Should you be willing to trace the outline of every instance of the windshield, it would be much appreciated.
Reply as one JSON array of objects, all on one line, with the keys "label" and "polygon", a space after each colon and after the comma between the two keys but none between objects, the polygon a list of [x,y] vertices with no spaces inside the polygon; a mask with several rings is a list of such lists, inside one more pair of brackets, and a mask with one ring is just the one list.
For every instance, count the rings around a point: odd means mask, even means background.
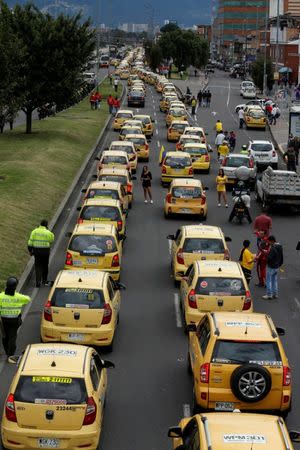
[{"label": "windshield", "polygon": [[90,309],[103,309],[105,303],[103,291],[102,290],[98,290],[82,288],[56,288],[51,299],[51,305],[54,307],[75,308]]},{"label": "windshield", "polygon": [[272,145],[267,143],[256,143],[258,144],[253,143],[252,145],[251,143],[251,149],[256,152],[267,152],[272,151]]},{"label": "windshield", "polygon": [[141,138],[132,138],[128,139],[132,142],[134,143],[132,144],[139,145],[145,145],[145,139]]},{"label": "windshield", "polygon": [[178,168],[182,167],[183,168],[191,165],[191,161],[190,158],[186,157],[169,157],[171,156],[167,157],[164,164],[170,167]]},{"label": "windshield", "polygon": [[180,187],[182,186],[173,188],[171,193],[172,197],[177,198],[201,198],[202,192],[200,188],[192,186],[193,187]]},{"label": "windshield", "polygon": [[196,135],[200,137],[200,138],[204,137],[204,133],[200,130],[189,130],[184,132],[186,133],[184,134],[189,135]]},{"label": "windshield", "polygon": [[141,128],[139,127],[133,127],[129,128],[125,128],[121,129],[120,134],[124,135],[129,134],[137,134],[141,133]]},{"label": "windshield", "polygon": [[195,148],[189,147],[188,148],[184,147],[184,152],[188,153],[192,155],[205,155],[207,154],[207,150],[206,148],[202,148],[196,147]]},{"label": "windshield", "polygon": [[[217,340],[213,354],[212,362],[217,362],[221,361],[224,363],[232,363],[238,358],[238,363],[246,363],[250,362],[255,363],[264,363],[277,362],[281,365],[281,359],[279,350],[276,342],[240,342],[221,340]],[[244,325],[246,333],[247,324],[246,319]],[[251,321],[247,326],[251,327]]]},{"label": "windshield", "polygon": [[239,296],[244,296],[246,292],[244,284],[242,278],[231,278],[203,277],[199,277],[197,281],[196,289],[196,294],[201,295],[208,295]]},{"label": "windshield", "polygon": [[122,156],[120,156],[116,155],[116,156],[111,155],[109,156],[104,156],[101,162],[104,164],[108,164],[115,163],[123,165],[126,165],[127,163],[126,157]]},{"label": "windshield", "polygon": [[127,180],[126,176],[116,175],[100,175],[98,178],[99,181],[103,180],[104,181],[108,181],[119,182],[124,186],[128,185],[127,184]]},{"label": "windshield", "polygon": [[119,193],[117,190],[109,189],[90,189],[87,194],[87,198],[110,198],[114,199],[119,200]]},{"label": "windshield", "polygon": [[128,154],[130,154],[134,153],[134,152],[133,148],[129,145],[130,146],[118,145],[116,144],[110,147],[111,152],[112,151],[124,151]]},{"label": "windshield", "polygon": [[106,253],[116,252],[117,248],[114,236],[103,235],[99,236],[95,235],[75,235],[72,239],[69,245],[69,249],[73,251],[78,252],[82,255],[98,255],[100,256]]},{"label": "windshield", "polygon": [[85,220],[98,221],[116,221],[121,220],[120,215],[120,213],[117,207],[109,206],[94,205],[92,206],[85,206],[83,209],[80,217]]},{"label": "windshield", "polygon": [[224,165],[224,166],[231,167],[237,167],[244,166],[249,167],[249,163],[250,159],[248,158],[232,157],[228,157],[230,158],[226,158]]},{"label": "windshield", "polygon": [[73,404],[79,404],[86,403],[87,399],[87,394],[84,379],[67,377],[36,375],[34,376],[21,376],[14,394],[15,401],[28,403],[56,405]]},{"label": "windshield", "polygon": [[190,253],[195,253],[218,254],[223,254],[225,250],[223,242],[221,239],[214,238],[210,239],[208,238],[186,238],[184,242],[183,248],[183,252]]},{"label": "windshield", "polygon": [[171,127],[174,129],[181,131],[183,131],[187,125],[185,124],[171,124]]},{"label": "windshield", "polygon": [[133,114],[127,113],[123,113],[119,112],[116,114],[116,118],[133,118]]}]

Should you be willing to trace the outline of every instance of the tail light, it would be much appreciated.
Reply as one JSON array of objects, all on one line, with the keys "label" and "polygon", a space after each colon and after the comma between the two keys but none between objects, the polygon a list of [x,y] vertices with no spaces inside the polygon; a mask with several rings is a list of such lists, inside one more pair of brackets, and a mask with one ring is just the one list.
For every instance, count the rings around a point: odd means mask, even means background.
[{"label": "tail light", "polygon": [[250,291],[246,291],[245,298],[242,310],[245,311],[249,310],[251,308],[252,300],[251,296]]},{"label": "tail light", "polygon": [[209,162],[210,160],[210,159],[209,155],[205,155],[205,162]]},{"label": "tail light", "polygon": [[44,319],[47,321],[51,322],[53,321],[52,316],[51,301],[49,300],[48,299],[44,306]]},{"label": "tail light", "polygon": [[77,223],[78,224],[82,224],[83,223],[83,219],[82,218],[78,218]]},{"label": "tail light", "polygon": [[11,422],[17,422],[16,414],[15,409],[14,400],[14,396],[11,392],[6,399],[5,410],[6,419]]},{"label": "tail light", "polygon": [[176,145],[176,150],[179,150],[180,148],[180,144],[178,142]]},{"label": "tail light", "polygon": [[253,168],[254,166],[254,162],[252,158],[250,158],[249,163],[249,168]]},{"label": "tail light", "polygon": [[68,252],[66,253],[66,257],[65,264],[68,266],[72,266],[73,264],[72,254]]},{"label": "tail light", "polygon": [[127,184],[127,193],[131,193],[132,191],[132,185],[131,184]]},{"label": "tail light", "polygon": [[164,164],[162,167],[162,173],[165,174],[166,174],[166,167]]},{"label": "tail light", "polygon": [[276,153],[274,149],[272,152],[272,157],[275,157],[276,155]]},{"label": "tail light", "polygon": [[201,205],[204,205],[206,202],[206,195],[204,194],[202,194],[201,199]]},{"label": "tail light", "polygon": [[189,175],[193,175],[193,169],[192,166],[189,170]]},{"label": "tail light", "polygon": [[194,289],[190,290],[190,291],[188,295],[188,303],[191,308],[196,309],[197,307],[196,298],[196,294]]},{"label": "tail light", "polygon": [[208,363],[204,363],[206,364],[201,365],[200,370],[200,382],[203,383],[209,383],[210,368],[210,364]]},{"label": "tail light", "polygon": [[123,226],[122,220],[118,220],[120,221],[117,221],[117,227],[118,231],[121,231],[122,229],[122,224]]},{"label": "tail light", "polygon": [[227,158],[224,158],[221,165],[224,166],[226,166],[227,162]]},{"label": "tail light", "polygon": [[83,424],[84,425],[88,425],[93,424],[96,418],[97,411],[97,407],[95,402],[93,398],[91,397],[89,397],[87,401],[87,405],[84,419]]},{"label": "tail light", "polygon": [[107,302],[104,306],[103,318],[102,319],[101,325],[107,324],[110,323],[112,316],[112,310],[109,304]]},{"label": "tail light", "polygon": [[183,250],[184,249],[180,248],[177,253],[177,260],[178,264],[184,264]]},{"label": "tail light", "polygon": [[228,249],[225,249],[224,254],[224,260],[230,260],[230,253]]},{"label": "tail light", "polygon": [[289,367],[285,366],[283,368],[283,386],[289,386],[291,383],[291,371]]},{"label": "tail light", "polygon": [[119,255],[117,254],[115,254],[112,259],[111,267],[119,267]]},{"label": "tail light", "polygon": [[130,170],[131,166],[130,168],[130,164],[127,164],[126,167],[127,170]]},{"label": "tail light", "polygon": [[168,193],[166,197],[166,202],[171,203],[171,199],[172,197],[171,193]]},{"label": "tail light", "polygon": [[149,149],[149,145],[147,143],[145,146],[145,150],[148,150]]}]

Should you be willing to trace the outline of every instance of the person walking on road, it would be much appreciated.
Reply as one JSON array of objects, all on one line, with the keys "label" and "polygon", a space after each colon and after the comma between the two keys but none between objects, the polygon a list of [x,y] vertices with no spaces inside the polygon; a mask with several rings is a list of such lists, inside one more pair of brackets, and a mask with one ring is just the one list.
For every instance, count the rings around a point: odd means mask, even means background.
[{"label": "person walking on road", "polygon": [[194,72],[195,77],[199,76],[198,75],[198,72],[196,68],[195,67]]},{"label": "person walking on road", "polygon": [[245,120],[244,110],[241,107],[241,110],[240,108],[238,112],[239,122],[239,128],[242,129],[243,129],[243,127]]},{"label": "person walking on road", "polygon": [[267,258],[269,251],[270,248],[267,237],[261,239],[258,248],[258,252],[256,258],[257,273],[259,282],[258,282],[257,286],[260,287],[265,287],[266,283]]},{"label": "person walking on road", "polygon": [[220,146],[219,144],[218,151],[218,155],[219,163],[221,164],[222,162],[226,157],[229,154],[229,150],[228,143],[225,139]]},{"label": "person walking on road", "polygon": [[96,91],[95,96],[95,108],[96,110],[100,109],[101,102],[102,100],[102,96],[99,91]]},{"label": "person walking on road", "polygon": [[191,101],[191,105],[192,109],[191,112],[192,116],[195,116],[196,115],[196,111],[197,101],[195,97],[196,96],[193,96]]},{"label": "person walking on road", "polygon": [[107,99],[107,102],[109,110],[109,113],[112,114],[113,112],[113,106],[114,100],[111,94],[110,93]]},{"label": "person walking on road", "polygon": [[253,254],[250,250],[250,241],[248,240],[244,240],[243,243],[243,247],[240,253],[239,260],[242,270],[245,276],[246,280],[249,286],[251,280],[252,274],[252,270],[254,265],[255,259],[255,254]]},{"label": "person walking on road", "polygon": [[95,109],[95,103],[96,99],[95,96],[95,92],[92,92],[89,99],[90,103],[91,109]]},{"label": "person walking on road", "polygon": [[7,279],[5,291],[0,293],[0,319],[2,323],[2,335],[3,333],[2,342],[7,357],[14,355],[16,348],[17,331],[22,322],[21,318],[22,308],[31,301],[30,297],[16,292],[18,281],[14,276]]},{"label": "person walking on road", "polygon": [[222,132],[223,128],[223,126],[222,122],[218,119],[215,125],[215,127],[216,135],[221,132]]},{"label": "person walking on road", "polygon": [[221,144],[222,144],[225,139],[225,135],[222,130],[217,134],[215,141],[215,144],[217,152],[218,152],[218,149]]},{"label": "person walking on road", "polygon": [[198,105],[198,107],[201,107],[202,105],[202,101],[203,95],[201,90],[200,89],[197,95]]},{"label": "person walking on road", "polygon": [[254,232],[256,234],[257,238],[257,246],[259,249],[260,242],[262,239],[266,239],[269,237],[272,227],[272,219],[267,215],[263,213],[262,213],[255,218],[253,226]]},{"label": "person walking on road", "polygon": [[206,106],[209,107],[210,107],[211,103],[211,99],[212,95],[210,90],[207,90],[206,99]]},{"label": "person walking on road", "polygon": [[120,101],[117,96],[113,99],[113,113],[116,114],[120,107]]},{"label": "person walking on road", "polygon": [[30,254],[34,256],[35,262],[36,287],[40,287],[41,283],[49,286],[52,283],[48,281],[48,273],[49,259],[51,246],[54,240],[54,235],[48,228],[48,223],[46,220],[42,220],[39,227],[35,228],[31,233],[28,242],[28,249]]},{"label": "person walking on road", "polygon": [[117,78],[115,78],[114,81],[114,90],[116,94],[118,91],[118,84],[119,82]]},{"label": "person walking on road", "polygon": [[274,104],[270,115],[270,119],[269,121],[270,125],[272,124],[276,125],[277,117],[278,119],[280,115],[280,111],[276,104]]},{"label": "person walking on road", "polygon": [[281,244],[277,243],[275,236],[271,235],[268,238],[268,242],[270,246],[270,250],[267,257],[267,266],[266,283],[267,293],[261,298],[266,299],[278,299],[278,274],[279,270],[283,263],[283,250]]},{"label": "person walking on road", "polygon": [[287,168],[288,171],[292,171],[296,172],[297,171],[296,162],[296,153],[294,147],[290,145],[287,150],[283,155],[284,161],[286,162]]},{"label": "person walking on road", "polygon": [[227,209],[228,205],[227,200],[226,188],[227,176],[224,175],[224,171],[223,169],[219,169],[218,174],[216,178],[217,189],[218,199],[218,207],[222,206],[221,205],[221,201],[223,198],[223,200]]},{"label": "person walking on road", "polygon": [[236,144],[236,133],[235,135],[234,131],[230,131],[230,134],[228,139],[229,143],[230,152],[233,152],[235,148]]},{"label": "person walking on road", "polygon": [[153,201],[151,191],[151,187],[152,175],[150,171],[148,170],[148,166],[144,166],[142,170],[141,178],[143,190],[144,192],[144,203],[148,203],[147,197],[148,195],[151,204],[153,204]]}]

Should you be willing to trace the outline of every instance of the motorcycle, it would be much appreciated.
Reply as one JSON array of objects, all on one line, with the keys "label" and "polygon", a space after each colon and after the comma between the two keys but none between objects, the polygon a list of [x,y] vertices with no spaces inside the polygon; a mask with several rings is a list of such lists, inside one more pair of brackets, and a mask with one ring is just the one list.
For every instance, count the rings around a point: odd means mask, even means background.
[{"label": "motorcycle", "polygon": [[240,180],[237,184],[233,189],[232,194],[234,205],[229,217],[229,222],[236,218],[239,224],[242,224],[244,218],[248,218],[247,219],[250,224],[252,221],[249,210],[250,208],[250,190],[246,182]]}]

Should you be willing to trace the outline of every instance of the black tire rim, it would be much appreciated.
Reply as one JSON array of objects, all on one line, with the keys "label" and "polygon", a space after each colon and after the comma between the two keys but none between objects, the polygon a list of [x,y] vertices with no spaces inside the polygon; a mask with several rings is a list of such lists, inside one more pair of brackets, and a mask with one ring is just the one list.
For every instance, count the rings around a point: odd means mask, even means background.
[{"label": "black tire rim", "polygon": [[245,398],[251,399],[259,399],[264,393],[266,389],[267,385],[265,377],[258,371],[253,370],[244,373],[239,379],[238,386],[239,390]]}]

